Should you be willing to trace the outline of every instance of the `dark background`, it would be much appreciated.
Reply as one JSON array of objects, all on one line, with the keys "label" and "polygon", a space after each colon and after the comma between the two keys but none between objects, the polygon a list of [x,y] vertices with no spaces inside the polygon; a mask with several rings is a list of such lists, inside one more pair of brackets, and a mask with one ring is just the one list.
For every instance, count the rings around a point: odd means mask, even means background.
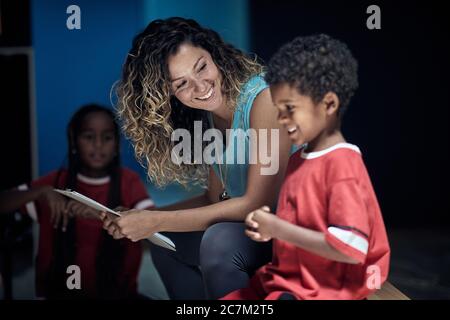
[{"label": "dark background", "polygon": [[[240,11],[248,2],[250,49],[266,62],[281,45],[297,36],[323,32],[346,42],[359,62],[359,88],[344,119],[343,131],[348,141],[356,144],[361,148],[383,212],[392,251],[389,281],[412,299],[450,299],[450,216],[448,184],[449,144],[448,120],[449,94],[449,56],[448,41],[449,19],[443,3],[435,1],[325,1],[298,0],[286,1],[244,0],[225,5],[221,2],[191,1],[166,1],[78,0],[88,23],[83,32],[70,33],[65,28],[65,7],[72,3],[67,0],[0,0],[1,24],[0,49],[15,47],[33,47],[36,69],[36,93],[42,95],[55,85],[54,94],[44,98],[37,108],[41,113],[39,144],[45,152],[44,165],[50,160],[61,161],[59,153],[52,157],[49,151],[65,149],[52,138],[59,135],[62,142],[65,138],[63,129],[57,130],[50,126],[60,122],[62,129],[65,125],[65,116],[73,105],[58,102],[63,99],[78,101],[90,92],[98,98],[100,87],[84,82],[74,91],[81,96],[73,95],[59,78],[75,73],[72,84],[85,77],[85,55],[88,49],[100,54],[106,50],[108,55],[95,63],[99,66],[86,73],[96,82],[105,83],[110,75],[99,77],[112,67],[118,67],[121,63],[112,63],[128,48],[130,40],[142,22],[148,23],[151,10],[140,16],[144,1],[161,14],[178,15],[195,18],[205,25],[211,25],[208,21],[224,19],[224,25],[216,31],[232,32],[233,16],[246,22]],[[28,62],[26,54],[3,55],[0,61],[0,93],[2,110],[0,132],[2,155],[0,170],[0,190],[31,179],[31,167],[29,106],[32,99],[28,94]],[[3,298],[30,297],[32,279],[28,281],[22,272],[32,267],[32,247],[27,240],[26,224],[16,221],[17,215],[6,221],[0,221],[0,227],[17,226],[0,232],[0,266],[6,288],[12,277],[25,285],[15,284],[15,295],[5,289]],[[381,8],[381,30],[367,30],[367,7],[373,3]],[[153,294],[160,289],[155,290],[154,273],[141,283]],[[167,190],[160,193],[176,199],[179,194]],[[151,192],[156,202],[158,193],[152,188]],[[151,272],[153,265],[141,268]],[[1,236],[9,234],[8,242]],[[54,99],[59,103],[51,108]],[[39,174],[47,172],[40,167]]]},{"label": "dark background", "polygon": [[[419,227],[450,226],[450,211],[448,186],[449,142],[448,122],[449,118],[449,53],[448,44],[449,19],[443,4],[437,1],[307,1],[283,1],[249,0],[251,50],[260,56],[266,62],[281,45],[297,36],[318,33],[326,33],[347,43],[359,63],[359,88],[344,119],[343,130],[348,141],[356,144],[361,148],[378,197],[388,227]],[[1,188],[12,187],[20,174],[20,181],[29,181],[31,176],[29,162],[29,123],[19,119],[28,119],[28,88],[25,57],[12,56],[1,59],[1,78],[3,118],[11,120],[1,126],[1,140],[5,150],[18,150],[7,157],[2,157]],[[0,9],[3,13],[1,46],[31,46],[30,13],[29,1],[10,1],[0,0]],[[381,8],[381,30],[370,30],[366,28],[367,6],[375,4]],[[11,167],[22,168],[13,178],[9,173]],[[15,138],[11,139],[12,131]]]},{"label": "dark background", "polygon": [[[297,36],[321,33],[326,33],[347,43],[359,63],[359,88],[344,118],[343,131],[348,141],[358,145],[362,151],[388,227],[430,227],[450,225],[448,176],[449,154],[449,101],[448,60],[450,56],[447,44],[449,18],[440,1],[427,1],[284,1],[250,0],[252,49],[266,62],[281,45]],[[373,3],[381,8],[381,30],[370,30],[366,27],[367,7]]]},{"label": "dark background", "polygon": [[[32,176],[31,171],[30,121],[29,98],[28,57],[24,54],[9,54],[0,56],[0,79],[1,115],[2,123],[0,127],[0,138],[2,149],[2,153],[0,169],[0,190],[16,186],[17,182],[30,181]],[[14,1],[0,0],[0,47],[25,47],[31,45],[30,15],[29,1]]]}]

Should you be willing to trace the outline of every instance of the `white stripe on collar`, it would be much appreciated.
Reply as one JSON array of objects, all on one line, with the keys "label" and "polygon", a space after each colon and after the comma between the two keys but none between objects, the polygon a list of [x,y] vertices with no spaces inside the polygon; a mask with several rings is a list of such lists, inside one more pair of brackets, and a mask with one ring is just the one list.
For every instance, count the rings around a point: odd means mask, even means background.
[{"label": "white stripe on collar", "polygon": [[344,143],[339,143],[328,148],[320,151],[307,153],[302,150],[301,155],[302,159],[312,159],[320,157],[324,155],[337,149],[344,148],[350,149],[361,154],[361,152],[359,148],[355,145],[348,143],[342,142]]},{"label": "white stripe on collar", "polygon": [[77,175],[77,179],[82,182],[87,184],[94,185],[101,185],[106,184],[110,182],[110,176],[107,176],[99,178],[94,178],[88,177],[79,173]]}]

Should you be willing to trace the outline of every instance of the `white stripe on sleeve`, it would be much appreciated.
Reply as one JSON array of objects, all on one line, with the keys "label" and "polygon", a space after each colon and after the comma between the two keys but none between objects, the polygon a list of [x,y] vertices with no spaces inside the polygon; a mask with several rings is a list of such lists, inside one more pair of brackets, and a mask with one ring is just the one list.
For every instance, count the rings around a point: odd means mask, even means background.
[{"label": "white stripe on sleeve", "polygon": [[364,238],[363,237],[352,232],[348,230],[344,230],[336,227],[329,227],[328,230],[332,235],[341,241],[364,254],[367,254],[368,248],[368,241]]},{"label": "white stripe on sleeve", "polygon": [[134,209],[142,210],[143,209],[151,207],[155,206],[154,205],[154,201],[149,198],[142,200],[137,203],[134,207]]}]

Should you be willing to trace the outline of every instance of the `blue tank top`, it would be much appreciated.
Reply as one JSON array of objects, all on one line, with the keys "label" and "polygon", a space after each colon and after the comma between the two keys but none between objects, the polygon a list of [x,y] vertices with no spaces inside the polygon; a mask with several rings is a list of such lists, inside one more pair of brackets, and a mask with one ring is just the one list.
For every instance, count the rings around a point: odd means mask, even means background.
[{"label": "blue tank top", "polygon": [[[238,197],[245,194],[247,186],[247,182],[249,162],[249,135],[245,134],[250,127],[250,114],[253,103],[257,95],[262,91],[268,87],[262,76],[256,75],[251,78],[243,87],[242,91],[238,98],[237,105],[233,115],[233,119],[231,129],[233,129],[235,134],[230,137],[228,144],[223,152],[223,163],[220,171],[218,163],[213,165],[214,170],[220,180],[221,172],[222,174],[222,179],[225,185],[225,189],[230,197]],[[230,155],[234,148],[232,165],[229,158],[227,162],[227,154]],[[212,115],[209,113],[210,122],[212,123]]]}]

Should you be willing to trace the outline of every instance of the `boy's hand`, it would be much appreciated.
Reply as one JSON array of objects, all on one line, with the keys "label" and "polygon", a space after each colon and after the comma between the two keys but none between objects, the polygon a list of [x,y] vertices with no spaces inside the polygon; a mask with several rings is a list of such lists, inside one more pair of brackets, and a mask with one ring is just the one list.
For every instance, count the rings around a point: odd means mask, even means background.
[{"label": "boy's hand", "polygon": [[266,242],[270,240],[275,236],[273,232],[274,228],[274,225],[278,219],[273,213],[270,213],[270,208],[264,205],[263,207],[252,212],[247,215],[245,222],[247,226],[246,235],[250,237],[252,240],[260,242]]}]

